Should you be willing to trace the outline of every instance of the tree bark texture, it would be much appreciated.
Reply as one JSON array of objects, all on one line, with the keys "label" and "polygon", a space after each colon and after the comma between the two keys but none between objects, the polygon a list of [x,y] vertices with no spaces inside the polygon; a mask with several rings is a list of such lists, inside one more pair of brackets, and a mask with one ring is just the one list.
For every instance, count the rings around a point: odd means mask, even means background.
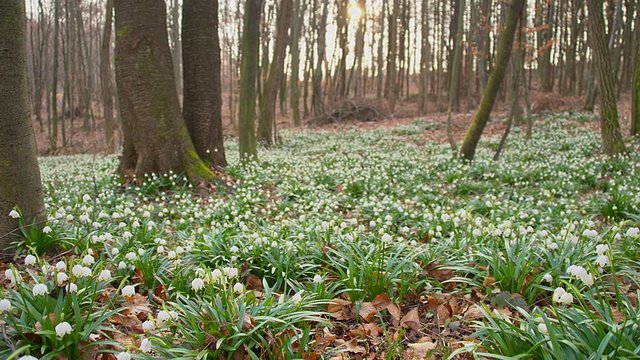
[{"label": "tree bark texture", "polygon": [[460,150],[461,157],[468,160],[473,160],[478,143],[484,129],[488,121],[505,73],[512,51],[515,34],[519,19],[521,15],[525,0],[512,0],[508,13],[505,27],[500,37],[495,63],[483,93],[482,98],[471,125],[467,131]]},{"label": "tree bark texture", "polygon": [[244,161],[252,159],[257,160],[257,151],[255,131],[255,114],[256,88],[260,27],[261,12],[263,0],[246,0],[243,24],[243,29],[241,47],[241,52],[242,56],[241,61],[240,79],[239,100],[239,144],[240,158]]},{"label": "tree bark texture", "polygon": [[168,45],[165,2],[161,0],[142,0],[136,1],[114,0],[116,32],[116,81],[125,139],[129,146],[125,146],[119,169],[126,175],[133,174],[139,179],[146,173],[183,173],[193,182],[214,180],[214,175],[200,159],[194,148],[181,113],[175,83],[171,54]]},{"label": "tree bark texture", "polygon": [[223,141],[222,120],[221,59],[218,29],[218,0],[190,0],[183,3],[182,36],[183,78],[184,83],[183,114],[189,133],[199,157],[218,166],[227,166]]},{"label": "tree bark texture", "polygon": [[111,36],[112,30],[113,0],[107,0],[105,14],[105,19],[101,45],[100,62],[100,69],[102,93],[104,111],[105,133],[105,140],[108,152],[113,153],[116,149],[114,135],[114,116],[113,111],[114,101],[111,72]]},{"label": "tree bark texture", "polygon": [[284,62],[286,55],[286,50],[288,43],[288,33],[291,23],[293,4],[293,0],[281,0],[277,18],[277,29],[272,61],[269,67],[268,76],[263,88],[263,92],[260,101],[260,115],[258,127],[258,140],[263,141],[270,145],[274,143],[276,120],[276,103],[278,92],[283,78]]},{"label": "tree bark texture", "polygon": [[25,224],[31,224],[44,220],[44,203],[34,135],[29,110],[29,100],[26,57],[25,31],[26,17],[24,0],[1,0],[0,5],[0,64],[0,232],[0,259],[4,261],[12,260],[14,254],[7,250],[11,242],[15,241],[18,237],[8,234],[18,228],[18,220],[10,217],[9,213],[15,206],[19,207],[24,217]]},{"label": "tree bark texture", "polygon": [[635,66],[634,77],[633,81],[632,108],[632,114],[631,135],[636,136],[640,134],[640,52],[638,52],[637,58]]},{"label": "tree bark texture", "polygon": [[625,151],[625,147],[620,128],[617,107],[617,102],[615,80],[614,73],[611,64],[611,59],[606,38],[606,30],[602,13],[603,0],[587,0],[587,5],[589,13],[589,24],[591,32],[591,44],[593,51],[593,60],[595,63],[599,94],[600,104],[600,113],[601,133],[604,153],[608,155],[615,155]]}]

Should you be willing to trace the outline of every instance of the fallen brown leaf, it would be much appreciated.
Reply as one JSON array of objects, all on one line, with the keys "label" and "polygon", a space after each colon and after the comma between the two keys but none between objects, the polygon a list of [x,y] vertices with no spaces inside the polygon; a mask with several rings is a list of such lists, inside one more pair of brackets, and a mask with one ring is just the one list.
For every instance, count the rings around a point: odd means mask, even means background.
[{"label": "fallen brown leaf", "polygon": [[392,303],[391,303],[387,305],[387,309],[392,316],[392,322],[393,326],[399,326],[401,318],[401,309],[396,305]]},{"label": "fallen brown leaf", "polygon": [[378,312],[376,308],[372,303],[368,302],[363,302],[359,310],[359,313],[360,319],[366,322],[371,322],[375,317]]},{"label": "fallen brown leaf", "polygon": [[424,338],[415,343],[409,343],[407,348],[403,354],[403,358],[406,360],[420,360],[425,359],[429,352],[436,349],[436,344],[430,341],[426,340],[423,341]]},{"label": "fallen brown leaf", "polygon": [[400,322],[400,325],[408,327],[408,328],[417,333],[421,327],[418,309],[418,307],[414,308],[410,311],[403,317],[402,318]]}]

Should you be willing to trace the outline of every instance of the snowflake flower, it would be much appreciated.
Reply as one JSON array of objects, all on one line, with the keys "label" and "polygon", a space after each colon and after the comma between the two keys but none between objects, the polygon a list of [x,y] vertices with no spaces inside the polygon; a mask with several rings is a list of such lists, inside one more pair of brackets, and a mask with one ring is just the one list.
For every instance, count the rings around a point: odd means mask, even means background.
[{"label": "snowflake flower", "polygon": [[112,278],[110,270],[105,270],[102,270],[98,278],[99,281],[108,281]]},{"label": "snowflake flower", "polygon": [[20,214],[14,209],[13,211],[12,209],[8,215],[12,218],[16,219],[20,217]]},{"label": "snowflake flower", "polygon": [[2,299],[1,301],[0,299],[0,313],[7,311],[11,309],[11,303],[10,301],[6,299]]},{"label": "snowflake flower", "polygon": [[121,291],[122,295],[126,297],[133,297],[135,294],[135,287],[131,285],[126,285],[128,286],[124,286]]},{"label": "snowflake flower", "polygon": [[67,334],[70,334],[72,331],[73,330],[71,325],[67,322],[63,322],[55,326],[55,328],[56,334],[61,337],[62,337]]},{"label": "snowflake flower", "polygon": [[36,257],[30,254],[26,256],[24,260],[25,265],[27,265],[27,266],[35,264],[36,260]]},{"label": "snowflake flower", "polygon": [[318,284],[323,282],[323,279],[321,275],[317,274],[316,274],[313,279],[314,284],[315,283],[319,283]]},{"label": "snowflake flower", "polygon": [[191,283],[191,285],[194,290],[194,291],[198,291],[203,288],[204,288],[205,284],[203,279],[199,278],[195,278]]},{"label": "snowflake flower", "polygon": [[147,353],[151,351],[151,342],[148,340],[150,339],[144,338],[146,339],[142,339],[140,346],[140,350]]},{"label": "snowflake flower", "polygon": [[44,284],[35,284],[32,290],[34,296],[48,294],[49,291],[48,290],[47,286]]},{"label": "snowflake flower", "polygon": [[120,352],[117,356],[117,360],[131,360],[131,355],[127,352]]}]

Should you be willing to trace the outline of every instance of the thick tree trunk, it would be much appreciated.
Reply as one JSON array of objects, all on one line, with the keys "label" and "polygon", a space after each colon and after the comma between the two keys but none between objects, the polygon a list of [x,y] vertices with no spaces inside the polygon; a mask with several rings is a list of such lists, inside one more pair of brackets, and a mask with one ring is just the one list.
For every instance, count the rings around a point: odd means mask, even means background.
[{"label": "thick tree trunk", "polygon": [[242,53],[240,76],[239,105],[239,144],[240,158],[244,161],[257,159],[257,151],[255,129],[256,78],[257,78],[260,25],[261,12],[263,0],[246,0],[245,10],[243,22],[243,30],[241,47]]},{"label": "thick tree trunk", "polygon": [[44,220],[44,203],[34,135],[29,112],[29,103],[25,40],[25,3],[21,0],[1,0],[0,5],[0,64],[0,190],[0,251],[0,260],[11,261],[14,254],[8,250],[10,243],[16,240],[17,236],[9,234],[18,228],[18,220],[9,216],[9,212],[16,206],[20,208],[26,225]]},{"label": "thick tree trunk", "polygon": [[181,113],[176,88],[170,50],[168,45],[165,4],[163,0],[142,0],[136,1],[114,0],[116,31],[116,81],[121,114],[125,130],[124,135],[129,145],[125,147],[120,166],[121,171],[125,174],[134,174],[139,180],[146,173],[183,173],[193,182],[214,181],[214,175],[199,158],[191,140]]},{"label": "thick tree trunk", "polygon": [[494,103],[502,82],[511,54],[516,30],[519,19],[521,15],[525,0],[512,0],[507,17],[506,25],[500,37],[495,64],[490,76],[477,111],[461,146],[460,153],[461,157],[468,160],[473,160],[478,142],[489,119]]},{"label": "thick tree trunk", "polygon": [[263,88],[262,96],[260,99],[260,115],[258,127],[258,140],[263,141],[270,145],[275,142],[276,130],[276,102],[278,93],[283,77],[284,62],[286,55],[286,50],[288,43],[288,32],[290,27],[293,8],[293,0],[281,0],[277,18],[277,30],[273,55],[273,59],[269,67],[268,76]]},{"label": "thick tree trunk", "polygon": [[113,153],[116,149],[114,135],[114,116],[113,112],[114,100],[112,84],[111,69],[111,38],[112,26],[113,0],[107,0],[106,7],[104,27],[102,37],[100,60],[101,78],[102,94],[104,111],[105,133],[105,140],[108,152]]},{"label": "thick tree trunk", "polygon": [[625,147],[620,128],[617,107],[616,88],[614,75],[611,64],[611,59],[608,46],[606,40],[606,31],[602,12],[603,0],[587,0],[587,5],[589,13],[589,25],[591,32],[591,37],[593,53],[593,59],[595,63],[598,85],[600,104],[600,112],[601,132],[604,153],[608,155],[615,155],[625,151]]},{"label": "thick tree trunk", "polygon": [[184,89],[183,114],[186,125],[195,148],[200,158],[217,166],[227,166],[223,141],[222,120],[221,64],[220,43],[218,33],[218,0],[190,0],[183,3],[182,31],[182,48]]}]

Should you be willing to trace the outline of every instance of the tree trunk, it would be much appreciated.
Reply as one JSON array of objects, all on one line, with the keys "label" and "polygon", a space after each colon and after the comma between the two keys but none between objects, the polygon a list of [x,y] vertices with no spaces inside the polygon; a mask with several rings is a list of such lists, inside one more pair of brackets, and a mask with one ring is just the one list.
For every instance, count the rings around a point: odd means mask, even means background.
[{"label": "tree trunk", "polygon": [[296,0],[295,1],[292,23],[292,29],[290,41],[291,57],[290,92],[290,105],[292,110],[294,126],[301,126],[300,103],[299,72],[300,64],[300,58],[299,49],[300,37],[304,20],[304,15],[306,8],[306,1]]},{"label": "tree trunk", "polygon": [[26,226],[45,220],[44,203],[35,140],[29,112],[29,103],[25,39],[25,2],[21,0],[1,0],[0,5],[0,64],[0,186],[1,190],[0,195],[0,260],[8,262],[12,260],[14,255],[9,245],[19,238],[15,235],[8,235],[17,229],[19,225],[18,220],[9,216],[9,212],[16,206],[21,210]]},{"label": "tree trunk", "polygon": [[166,9],[164,0],[141,0],[133,2],[126,0],[114,0],[116,32],[116,80],[118,95],[124,128],[124,135],[129,145],[125,147],[120,166],[120,170],[126,175],[135,175],[139,181],[145,173],[184,173],[191,182],[214,181],[214,175],[200,159],[193,145],[180,110],[167,34]]},{"label": "tree trunk", "polygon": [[510,5],[505,27],[500,37],[495,64],[490,76],[472,123],[467,132],[461,147],[460,154],[464,159],[473,160],[478,142],[489,119],[494,103],[502,82],[512,51],[515,33],[519,19],[521,15],[525,0],[512,0]]},{"label": "tree trunk", "polygon": [[611,65],[611,59],[605,36],[606,32],[602,11],[603,0],[587,0],[587,5],[589,13],[589,24],[592,36],[593,60],[595,63],[598,85],[600,104],[600,111],[601,133],[604,153],[611,156],[624,152],[625,148],[620,128],[617,107],[615,79]]},{"label": "tree trunk", "polygon": [[58,66],[59,40],[59,9],[60,7],[59,0],[54,0],[54,19],[53,60],[51,92],[50,96],[51,98],[51,120],[49,136],[50,145],[50,149],[53,153],[57,150],[58,140],[58,121],[57,100]]},{"label": "tree trunk", "polygon": [[255,116],[256,86],[258,63],[258,58],[260,27],[261,12],[263,0],[246,0],[243,24],[242,43],[242,53],[240,76],[239,105],[239,145],[240,157],[242,161],[253,160],[257,160],[257,152],[255,132]]},{"label": "tree trunk", "polygon": [[276,128],[276,100],[283,76],[284,63],[286,55],[286,50],[288,43],[288,32],[290,27],[293,8],[293,0],[281,0],[277,18],[277,30],[273,54],[273,59],[269,67],[268,76],[263,88],[262,96],[260,100],[260,115],[258,127],[258,140],[263,141],[270,145],[275,142]]},{"label": "tree trunk", "polygon": [[632,94],[632,116],[631,131],[631,135],[634,136],[640,135],[640,52],[639,50],[637,57],[634,74]]},{"label": "tree trunk", "polygon": [[183,84],[183,116],[195,148],[200,158],[217,166],[227,166],[223,141],[222,120],[221,64],[220,43],[218,33],[218,0],[190,0],[183,3],[182,31]]},{"label": "tree trunk", "polygon": [[107,0],[106,6],[104,28],[102,36],[100,60],[101,77],[102,95],[103,101],[105,129],[105,140],[108,152],[112,153],[116,151],[114,135],[114,121],[113,110],[114,102],[111,72],[111,40],[112,26],[113,4],[113,0]]},{"label": "tree trunk", "polygon": [[541,87],[544,92],[551,92],[553,88],[552,66],[551,59],[551,48],[553,44],[552,40],[553,36],[553,25],[552,20],[554,17],[554,2],[546,0],[542,0],[536,2],[536,26],[541,28],[537,33],[537,43],[539,55],[538,58],[538,74]]},{"label": "tree trunk", "polygon": [[394,0],[392,13],[389,16],[388,24],[389,28],[388,37],[388,48],[386,90],[385,88],[386,97],[388,102],[389,110],[392,114],[395,110],[395,107],[398,95],[397,66],[398,49],[397,36],[398,26],[397,26],[400,9],[400,0]]},{"label": "tree trunk", "polygon": [[322,14],[317,29],[316,27],[317,35],[317,42],[318,52],[317,61],[313,75],[312,82],[312,110],[315,115],[320,115],[324,110],[324,95],[322,90],[323,74],[323,64],[325,60],[326,52],[326,32],[323,30],[327,27],[328,7],[328,0],[322,0]]}]

